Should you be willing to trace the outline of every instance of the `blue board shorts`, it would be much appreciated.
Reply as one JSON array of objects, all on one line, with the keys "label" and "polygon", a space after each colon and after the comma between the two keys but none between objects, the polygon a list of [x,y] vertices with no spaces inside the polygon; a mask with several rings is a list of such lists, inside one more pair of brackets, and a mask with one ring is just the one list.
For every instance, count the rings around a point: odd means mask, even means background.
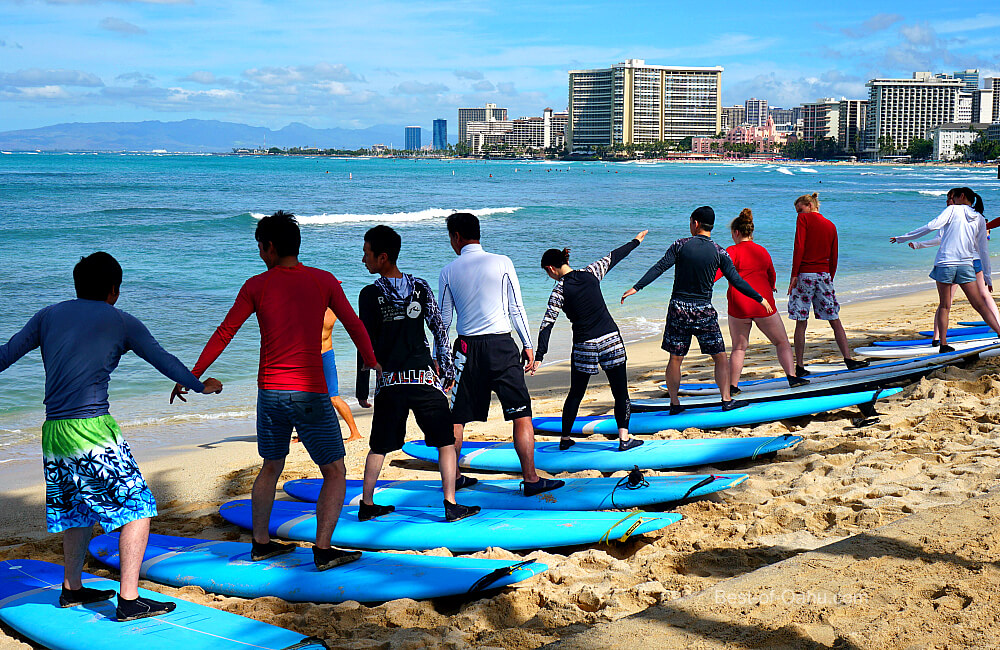
[{"label": "blue board shorts", "polygon": [[711,303],[697,303],[671,299],[668,306],[661,348],[673,356],[686,356],[690,348],[692,335],[697,338],[702,353],[711,356],[725,352],[725,343],[718,324],[718,315]]},{"label": "blue board shorts", "polygon": [[947,266],[935,266],[929,275],[929,277],[943,284],[964,284],[976,281],[976,271],[974,265],[968,264],[969,265]]},{"label": "blue board shorts", "polygon": [[107,533],[132,521],[154,517],[157,513],[155,499],[143,477],[117,424],[110,414],[90,418],[50,420],[43,422],[42,441],[46,490],[46,522],[49,533],[58,533],[70,528],[89,527],[98,522]]},{"label": "blue board shorts", "polygon": [[339,383],[336,364],[335,354],[333,349],[322,353],[323,368],[329,396],[332,397],[339,396]]},{"label": "blue board shorts", "polygon": [[258,453],[264,460],[279,460],[287,457],[293,428],[312,459],[318,465],[322,466],[344,458],[345,452],[339,422],[328,395],[301,391],[259,389],[257,407],[257,433]]}]

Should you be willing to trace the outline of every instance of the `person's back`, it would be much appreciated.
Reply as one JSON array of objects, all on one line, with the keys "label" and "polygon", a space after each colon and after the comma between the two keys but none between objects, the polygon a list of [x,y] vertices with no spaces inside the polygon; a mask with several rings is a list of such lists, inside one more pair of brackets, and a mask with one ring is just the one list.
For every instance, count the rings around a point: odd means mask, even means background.
[{"label": "person's back", "polygon": [[[424,326],[425,315],[440,316],[432,291],[424,279],[404,274],[399,283],[406,288],[398,292],[390,279],[382,278],[362,289],[359,299],[359,314],[369,331],[377,359],[385,372],[428,369],[434,365]],[[442,368],[442,379],[450,380],[451,368]],[[447,343],[445,342],[444,358],[448,356]],[[368,327],[369,321],[375,325]]]},{"label": "person's back", "polygon": [[838,253],[837,227],[817,211],[799,213],[797,217],[793,257],[792,275],[796,276],[802,273],[830,273],[831,277],[835,276]]},{"label": "person's back", "polygon": [[[776,276],[772,260],[766,249],[758,244],[750,240],[745,240],[726,249],[728,254],[740,276],[752,287],[763,296],[770,297],[773,303],[773,292],[775,288]],[[744,311],[752,310],[756,312],[760,306],[730,286],[727,292],[727,296],[731,313],[733,305],[740,305]],[[721,277],[721,273],[717,273],[716,278]]]},{"label": "person's back", "polygon": [[934,265],[943,266],[962,264],[970,264],[980,257],[977,245],[982,232],[986,229],[985,218],[968,205],[953,205],[948,207],[939,219],[946,218],[947,220],[941,228],[941,241]]},{"label": "person's back", "polygon": [[[442,269],[440,277],[440,298],[446,319],[450,319],[450,306],[453,305],[457,313],[456,330],[459,335],[468,336],[509,332],[513,329],[528,332],[527,323],[511,322],[511,311],[522,311],[515,303],[519,288],[516,274],[511,260],[507,256],[485,252],[479,243],[465,246],[458,257]],[[521,316],[513,316],[519,320]]]}]

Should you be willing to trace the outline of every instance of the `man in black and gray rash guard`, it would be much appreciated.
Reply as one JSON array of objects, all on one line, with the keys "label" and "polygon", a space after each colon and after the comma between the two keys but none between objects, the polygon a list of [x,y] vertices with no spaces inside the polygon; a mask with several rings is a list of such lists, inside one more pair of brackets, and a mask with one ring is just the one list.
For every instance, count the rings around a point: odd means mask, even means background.
[{"label": "man in black and gray rash guard", "polygon": [[[439,282],[440,305],[445,329],[449,329],[453,308],[457,314],[455,354],[456,384],[452,393],[452,415],[456,449],[460,456],[465,424],[471,421],[487,421],[492,391],[497,394],[506,420],[513,421],[514,446],[521,463],[525,495],[530,496],[561,487],[565,482],[538,477],[534,465],[534,432],[531,421],[531,406],[524,376],[533,366],[534,354],[517,276],[509,257],[485,252],[480,244],[480,227],[478,217],[469,213],[454,213],[447,218],[447,226],[452,249],[459,257],[441,271]],[[456,490],[473,485],[477,480],[456,472]],[[523,347],[520,352],[510,334],[512,327],[519,334]]]},{"label": "man in black and gray rash guard", "polygon": [[724,341],[718,323],[718,315],[711,302],[716,272],[720,270],[733,287],[745,295],[761,303],[770,314],[774,309],[740,276],[726,251],[710,238],[715,219],[714,210],[708,206],[701,206],[692,213],[690,223],[692,237],[676,240],[660,260],[650,268],[640,280],[623,294],[622,301],[647,286],[672,266],[676,265],[674,284],[667,312],[662,347],[670,356],[665,375],[671,404],[670,413],[676,414],[682,411],[678,396],[683,358],[689,350],[692,335],[697,336],[702,353],[712,356],[715,366],[715,377],[723,402],[722,410],[729,410],[747,405],[745,401],[731,399],[728,363]]}]

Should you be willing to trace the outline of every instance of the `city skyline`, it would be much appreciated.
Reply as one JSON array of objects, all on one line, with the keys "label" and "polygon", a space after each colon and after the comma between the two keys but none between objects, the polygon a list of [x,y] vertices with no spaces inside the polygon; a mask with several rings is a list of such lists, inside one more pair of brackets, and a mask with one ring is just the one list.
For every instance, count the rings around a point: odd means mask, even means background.
[{"label": "city skyline", "polygon": [[[508,108],[511,116],[538,115],[543,108],[566,109],[568,70],[605,67],[628,58],[641,58],[656,66],[723,66],[722,105],[733,105],[755,96],[774,106],[792,106],[827,96],[865,98],[865,82],[874,77],[904,77],[916,70],[944,72],[978,67],[982,77],[1000,76],[1000,11],[956,18],[953,10],[930,2],[880,4],[878,11],[855,1],[829,8],[782,8],[779,21],[767,12],[749,12],[734,3],[722,3],[708,24],[696,9],[651,2],[632,3],[627,11],[649,19],[626,21],[620,4],[534,5],[516,1],[499,8],[468,2],[375,2],[352,8],[311,2],[202,4],[187,0],[22,0],[0,5],[0,116],[5,129],[30,128],[63,122],[205,119],[233,120],[274,128],[298,121],[314,127],[362,128],[376,124],[418,124],[428,129],[435,118],[454,118],[456,108],[494,103]],[[530,32],[522,29],[525,10],[534,18]]]}]

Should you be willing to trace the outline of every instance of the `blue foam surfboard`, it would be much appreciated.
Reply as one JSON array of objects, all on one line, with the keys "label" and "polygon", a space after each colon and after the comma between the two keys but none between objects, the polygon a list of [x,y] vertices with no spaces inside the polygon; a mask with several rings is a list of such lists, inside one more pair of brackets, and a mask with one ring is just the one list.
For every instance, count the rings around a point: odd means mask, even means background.
[{"label": "blue foam surfboard", "polygon": [[[360,560],[322,572],[315,570],[311,548],[299,548],[290,554],[258,562],[250,561],[251,545],[247,543],[205,540],[152,534],[149,541],[140,572],[141,578],[175,586],[195,585],[214,593],[246,598],[272,596],[295,602],[342,602],[347,600],[378,602],[401,598],[424,599],[465,594],[507,586],[529,578],[548,569],[542,563],[458,557],[443,557],[393,553],[365,552]],[[90,551],[98,560],[116,569],[120,566],[118,534],[96,536],[90,543]]]},{"label": "blue foam surfboard", "polygon": [[[916,339],[888,340],[881,340],[872,342],[872,346],[893,347],[899,347],[924,346],[931,348],[932,338],[920,338]],[[948,338],[948,343],[959,341],[968,341],[987,340],[996,338],[996,334],[991,329],[986,328],[987,332],[977,333],[969,333],[953,335],[949,333]]]},{"label": "blue foam surfboard", "polygon": [[[668,430],[683,430],[689,428],[711,429],[743,426],[792,418],[855,406],[872,401],[878,397],[886,397],[899,392],[901,388],[875,390],[752,403],[744,407],[724,412],[720,406],[690,408],[673,416],[666,411],[632,414],[629,424],[629,432],[635,434],[645,434]],[[580,434],[615,434],[619,430],[614,416],[587,416],[576,418],[572,426],[571,433]],[[532,418],[532,423],[537,432],[562,433],[562,418],[558,416]]]},{"label": "blue foam surfboard", "polygon": [[[980,322],[978,325],[953,328],[947,330],[949,337],[968,334],[980,334],[992,331],[984,322]],[[932,337],[934,333],[933,330],[924,330],[917,333],[923,337]]]},{"label": "blue foam surfboard", "polygon": [[[944,363],[938,365],[898,370],[857,378],[846,377],[837,381],[818,382],[794,387],[778,384],[769,389],[749,390],[741,392],[736,398],[751,402],[766,402],[787,399],[827,395],[876,389],[889,384],[914,381],[930,373],[945,367]],[[631,407],[633,413],[669,410],[670,402],[669,396],[659,398],[631,399]],[[681,405],[694,407],[721,406],[720,397],[717,393],[708,395],[683,395],[679,398]]]},{"label": "blue foam surfboard", "polygon": [[[363,522],[357,520],[357,508],[345,507],[333,535],[333,545],[349,548],[420,550],[444,547],[454,552],[475,552],[494,546],[515,550],[537,549],[594,543],[604,539],[659,530],[682,519],[678,513],[636,513],[628,518],[617,512],[504,510],[484,510],[474,516],[455,522],[445,522],[442,508],[431,509],[400,508],[390,514]],[[294,540],[313,541],[316,533],[315,504],[276,500],[269,523],[269,534]],[[245,528],[251,528],[250,500],[235,500],[220,506],[220,515],[229,522]]]},{"label": "blue foam surfboard", "polygon": [[969,327],[973,327],[986,326],[986,321],[959,321],[957,325]]},{"label": "blue foam surfboard", "polygon": [[[846,378],[854,378],[861,379],[891,371],[918,368],[924,366],[961,362],[1000,349],[1000,343],[989,343],[979,346],[964,343],[961,349],[951,352],[932,354],[924,354],[908,358],[872,363],[868,366],[854,370],[844,369],[810,374],[807,378],[813,383],[819,383],[831,381],[840,381]],[[744,390],[769,390],[777,386],[787,386],[787,380],[783,377],[743,381],[737,385]],[[680,394],[699,395],[718,394],[718,386],[713,383],[704,382],[700,383],[681,383]],[[667,389],[661,383],[660,388]]]},{"label": "blue foam surfboard", "polygon": [[[647,440],[644,445],[622,452],[618,451],[618,441],[579,441],[568,450],[561,451],[557,442],[536,442],[534,459],[536,468],[551,473],[597,470],[603,472],[627,470],[637,466],[641,469],[663,469],[699,466],[744,459],[751,459],[794,446],[802,441],[803,437],[786,434],[772,437],[722,438],[666,440]],[[475,442],[465,441],[458,464],[468,469],[510,472],[521,472],[521,467],[512,442]],[[437,449],[427,447],[422,441],[404,443],[403,451],[416,458],[437,462]]]},{"label": "blue foam surfboard", "polygon": [[[524,496],[518,479],[483,480],[457,493],[457,498],[461,504],[491,509],[532,510],[597,510],[614,508],[628,509],[701,496],[736,486],[748,478],[746,474],[721,475],[649,476],[641,487],[629,487],[619,478],[567,478],[565,486],[557,490],[529,497]],[[440,481],[411,480],[377,481],[374,496],[376,503],[401,507],[439,507],[442,500]],[[302,479],[285,482],[283,490],[295,498],[315,504],[323,479]],[[357,505],[361,499],[362,480],[348,480],[345,500],[351,505]]]},{"label": "blue foam surfboard", "polygon": [[[53,650],[289,650],[322,650],[326,647],[319,639],[309,639],[298,633],[241,616],[142,589],[138,592],[145,597],[176,602],[176,610],[165,615],[120,623],[115,619],[116,599],[63,609],[58,604],[63,577],[63,567],[51,563],[33,560],[9,560],[0,563],[0,620],[34,642]],[[93,588],[118,590],[119,583],[83,573],[84,585]]]}]

